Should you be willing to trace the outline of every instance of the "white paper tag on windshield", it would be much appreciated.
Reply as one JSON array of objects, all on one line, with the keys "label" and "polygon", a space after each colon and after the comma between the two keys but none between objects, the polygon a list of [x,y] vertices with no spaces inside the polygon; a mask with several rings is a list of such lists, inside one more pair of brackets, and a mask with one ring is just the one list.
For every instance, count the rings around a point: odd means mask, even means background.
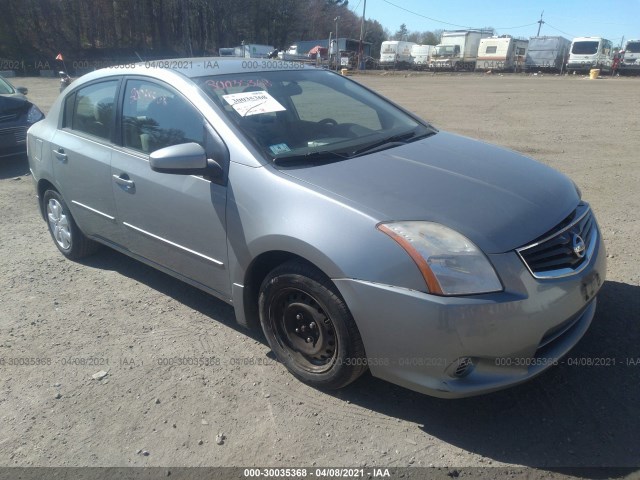
[{"label": "white paper tag on windshield", "polygon": [[230,105],[243,117],[259,114],[281,111],[286,109],[266,91],[253,91],[247,92],[223,95],[224,100]]}]

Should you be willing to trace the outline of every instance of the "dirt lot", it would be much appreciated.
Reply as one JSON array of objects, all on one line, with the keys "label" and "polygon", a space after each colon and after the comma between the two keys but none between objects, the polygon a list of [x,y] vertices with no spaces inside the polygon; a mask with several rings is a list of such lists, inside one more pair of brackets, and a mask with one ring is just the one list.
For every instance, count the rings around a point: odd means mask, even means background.
[{"label": "dirt lot", "polygon": [[[510,466],[501,473],[556,478],[560,467],[599,466],[640,467],[640,332],[640,252],[637,241],[640,236],[640,78],[590,79],[580,77],[469,75],[359,75],[358,80],[445,129],[524,152],[572,176],[596,212],[608,250],[608,275],[592,327],[564,363],[523,386],[486,396],[453,401],[435,399],[397,387],[367,375],[339,393],[327,394],[298,383],[272,357],[259,332],[248,332],[235,325],[233,308],[191,287],[108,249],[81,263],[68,262],[58,253],[37,211],[26,159],[0,162],[0,304],[0,410],[0,466],[432,466],[452,468]],[[29,97],[46,111],[58,93],[56,79],[12,79],[30,90]],[[167,366],[162,363],[172,358],[215,358],[210,366]],[[43,365],[9,365],[9,360],[33,358]],[[102,369],[109,372],[101,381],[91,377]]]}]

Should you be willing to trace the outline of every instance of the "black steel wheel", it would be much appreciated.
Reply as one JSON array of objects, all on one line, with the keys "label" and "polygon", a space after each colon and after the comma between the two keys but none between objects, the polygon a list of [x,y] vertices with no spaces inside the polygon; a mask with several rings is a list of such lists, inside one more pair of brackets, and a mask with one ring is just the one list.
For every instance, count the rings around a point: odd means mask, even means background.
[{"label": "black steel wheel", "polygon": [[277,358],[295,376],[304,382],[318,388],[338,389],[352,382],[366,370],[366,358],[362,341],[354,321],[344,301],[331,281],[314,267],[301,262],[289,262],[273,270],[262,283],[259,298],[260,321],[267,340]]}]

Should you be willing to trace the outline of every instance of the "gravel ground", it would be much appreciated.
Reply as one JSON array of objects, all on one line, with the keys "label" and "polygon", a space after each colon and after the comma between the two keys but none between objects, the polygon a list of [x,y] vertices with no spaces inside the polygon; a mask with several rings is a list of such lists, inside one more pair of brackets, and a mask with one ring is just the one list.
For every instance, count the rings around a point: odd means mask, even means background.
[{"label": "gravel ground", "polygon": [[[640,400],[640,275],[638,267],[640,156],[640,78],[587,79],[583,77],[483,75],[382,74],[353,77],[444,129],[508,147],[529,155],[573,177],[597,214],[608,250],[608,278],[600,294],[597,314],[591,329],[563,363],[523,386],[480,397],[453,401],[431,398],[365,375],[349,387],[330,395],[298,383],[274,360],[260,332],[247,331],[235,325],[233,308],[183,283],[108,249],[80,263],[65,260],[57,251],[38,212],[26,158],[0,161],[0,288],[0,434],[0,466],[390,466],[437,466],[451,476],[453,467],[482,467],[491,475],[562,478],[561,467],[633,467],[614,476],[636,475],[640,460],[638,404]],[[56,79],[13,79],[13,84],[28,86],[30,99],[47,111],[58,92]],[[173,358],[208,358],[209,365],[165,365]],[[100,371],[107,373],[100,380],[91,377]]]}]

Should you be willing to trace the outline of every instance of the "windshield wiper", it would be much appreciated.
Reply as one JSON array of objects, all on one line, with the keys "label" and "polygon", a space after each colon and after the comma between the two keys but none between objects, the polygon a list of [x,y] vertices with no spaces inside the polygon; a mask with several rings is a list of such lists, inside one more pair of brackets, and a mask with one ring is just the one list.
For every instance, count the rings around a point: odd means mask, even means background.
[{"label": "windshield wiper", "polygon": [[418,133],[413,130],[412,131],[394,135],[385,138],[379,141],[375,142],[353,152],[351,156],[354,157],[367,154],[405,144],[431,135],[436,132],[432,130],[429,130],[422,133]]},{"label": "windshield wiper", "polygon": [[333,160],[341,160],[350,158],[348,154],[327,150],[322,151],[313,151],[305,154],[282,156],[273,158],[273,162],[277,164],[314,161]]}]

